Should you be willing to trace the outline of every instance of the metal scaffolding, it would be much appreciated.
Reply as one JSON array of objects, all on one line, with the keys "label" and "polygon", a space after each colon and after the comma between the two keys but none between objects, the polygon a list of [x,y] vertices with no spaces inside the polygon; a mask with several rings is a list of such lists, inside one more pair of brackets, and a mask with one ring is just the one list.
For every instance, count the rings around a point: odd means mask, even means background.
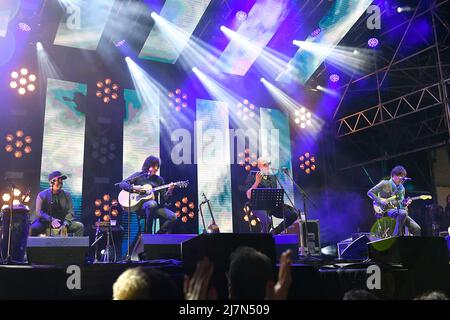
[{"label": "metal scaffolding", "polygon": [[[450,14],[446,8],[450,4],[449,0],[436,0],[427,6],[425,1],[418,1],[409,19],[380,34],[381,38],[402,27],[404,31],[396,45],[388,50],[393,54],[389,57],[378,55],[375,62],[381,66],[362,76],[356,77],[352,75],[347,83],[340,88],[342,95],[334,114],[335,124],[335,135],[337,144],[346,143],[362,154],[372,145],[380,154],[371,154],[371,158],[362,160],[358,163],[341,165],[341,169],[350,168],[393,158],[411,153],[441,146],[449,143],[450,133],[450,111],[449,104],[450,74],[450,44],[450,28],[448,24]],[[428,45],[424,47],[418,47],[416,51],[404,56],[399,55],[414,21],[420,18],[431,19],[432,25],[433,39],[431,43],[414,30],[415,36]],[[372,105],[366,106],[359,104],[360,111],[344,114],[355,102],[351,100],[356,91],[363,98],[364,91],[372,90],[371,94],[377,95],[377,102],[373,101]],[[365,89],[357,86],[371,76],[377,88]],[[383,145],[379,142],[374,142],[382,135],[396,138],[391,140],[402,140],[403,144],[396,141],[388,141]],[[394,72],[396,77],[394,81],[386,82]],[[417,144],[420,139],[423,143]]]}]

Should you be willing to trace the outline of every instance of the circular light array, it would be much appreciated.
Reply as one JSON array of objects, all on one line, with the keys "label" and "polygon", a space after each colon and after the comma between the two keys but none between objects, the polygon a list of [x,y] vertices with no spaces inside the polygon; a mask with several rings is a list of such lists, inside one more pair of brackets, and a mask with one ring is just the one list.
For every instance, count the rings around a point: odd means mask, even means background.
[{"label": "circular light array", "polygon": [[36,86],[35,83],[37,79],[36,75],[30,73],[28,69],[24,68],[22,68],[19,72],[15,71],[11,72],[11,76],[10,87],[13,89],[17,89],[17,90],[20,95],[24,95],[27,91],[32,92],[36,90]]},{"label": "circular light array", "polygon": [[321,28],[318,28],[314,30],[311,34],[312,37],[314,37],[318,36],[321,32]]},{"label": "circular light array", "polygon": [[316,160],[314,156],[313,156],[308,152],[305,153],[305,154],[299,157],[300,163],[300,167],[306,174],[310,174],[311,172],[316,170]]},{"label": "circular light array", "polygon": [[250,103],[248,99],[245,99],[241,102],[237,103],[237,113],[236,111],[237,116],[242,117],[242,118],[244,121],[249,119],[255,117],[255,105],[251,103]]},{"label": "circular light array", "polygon": [[244,152],[243,154],[242,152],[238,154],[238,164],[243,167],[244,167],[246,171],[250,171],[252,167],[256,167],[257,165],[257,157],[256,153],[252,153],[250,156],[250,151],[247,147]]},{"label": "circular light array", "polygon": [[329,78],[331,82],[335,82],[334,83],[338,82],[340,78],[339,75],[335,74],[331,74]]},{"label": "circular light array", "polygon": [[295,113],[295,115],[294,122],[300,126],[301,128],[305,128],[311,126],[312,122],[311,120],[312,116],[312,114],[308,111],[306,111],[306,108],[302,107],[301,106],[300,110],[296,110]]},{"label": "circular light array", "polygon": [[100,218],[100,216],[103,221],[108,222],[112,219],[116,219],[118,217],[119,213],[119,204],[117,199],[112,199],[110,195],[108,194],[104,194],[101,199],[96,199],[94,202],[96,208],[94,212],[94,215],[99,218]]},{"label": "circular light array", "polygon": [[126,40],[124,39],[120,40],[119,40],[115,42],[114,41],[114,45],[117,47],[119,47],[123,46],[126,42]]},{"label": "circular light array", "polygon": [[182,108],[186,108],[188,107],[187,98],[188,100],[188,96],[185,92],[184,94],[181,89],[177,88],[174,92],[170,91],[168,92],[168,96],[170,100],[168,103],[169,107],[174,107],[177,112],[181,112]]},{"label": "circular light array", "polygon": [[379,42],[380,41],[376,38],[372,38],[368,40],[368,46],[373,48],[378,46]]},{"label": "circular light array", "polygon": [[[2,198],[3,203],[1,209],[1,210],[9,208],[10,202],[12,201],[13,206],[17,206],[21,204],[26,204],[30,202],[30,194],[29,192],[25,193],[22,194],[22,193],[19,189],[15,188],[13,190],[13,194],[7,193],[3,193]],[[26,207],[28,207],[27,204]]]},{"label": "circular light array", "polygon": [[244,212],[244,214],[243,219],[253,227],[256,227],[259,223],[260,225],[260,219],[254,215],[248,206],[245,206],[243,210]]},{"label": "circular light array", "polygon": [[117,84],[113,83],[111,79],[107,78],[103,81],[105,82],[99,81],[97,83],[97,88],[96,95],[97,97],[102,99],[105,104],[110,103],[111,99],[115,100],[118,99],[119,95],[118,93],[119,87]]},{"label": "circular light array", "polygon": [[195,206],[194,202],[190,201],[189,200],[186,196],[182,198],[182,199],[175,202],[175,206],[176,210],[175,213],[177,218],[181,218],[182,223],[187,223],[189,218],[190,219],[194,219],[195,215],[194,211],[195,207]]},{"label": "circular light array", "polygon": [[113,142],[112,144],[107,137],[100,137],[102,138],[95,139],[92,143],[93,150],[91,154],[92,158],[97,159],[100,163],[104,165],[105,164],[109,161],[112,161],[116,159],[115,150],[116,152],[116,146]]},{"label": "circular light array", "polygon": [[31,26],[26,23],[22,22],[21,21],[18,25],[20,30],[24,32],[28,32],[31,31]]},{"label": "circular light array", "polygon": [[247,13],[244,11],[240,10],[236,12],[236,16],[237,20],[241,21],[245,21],[247,18]]},{"label": "circular light array", "polygon": [[9,133],[6,137],[7,145],[5,146],[5,150],[7,153],[11,153],[15,156],[14,157],[18,159],[22,157],[24,153],[27,154],[31,153],[32,151],[30,144],[31,144],[32,140],[31,136],[25,136],[23,130],[17,130],[14,135]]}]

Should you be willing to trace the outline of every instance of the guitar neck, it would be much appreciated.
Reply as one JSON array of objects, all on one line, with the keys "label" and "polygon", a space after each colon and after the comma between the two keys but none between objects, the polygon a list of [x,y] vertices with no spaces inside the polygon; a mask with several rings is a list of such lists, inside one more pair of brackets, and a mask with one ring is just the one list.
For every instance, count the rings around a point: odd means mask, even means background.
[{"label": "guitar neck", "polygon": [[152,190],[153,192],[168,188],[170,185],[171,184],[168,184],[164,185],[152,188]]}]

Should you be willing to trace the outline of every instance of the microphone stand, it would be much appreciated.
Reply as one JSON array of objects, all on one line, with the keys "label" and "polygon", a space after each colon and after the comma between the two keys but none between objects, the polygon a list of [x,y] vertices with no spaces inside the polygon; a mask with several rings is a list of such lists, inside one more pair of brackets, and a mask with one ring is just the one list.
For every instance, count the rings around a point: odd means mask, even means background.
[{"label": "microphone stand", "polygon": [[[313,206],[313,207],[318,208],[310,198],[306,192],[300,185],[295,182],[293,178],[289,175],[287,168],[283,168],[283,171],[286,176],[291,180],[296,187],[299,192],[301,193],[303,201],[303,206],[305,219],[304,219],[306,238],[301,241],[300,256],[307,259],[320,260],[312,257],[309,249],[308,249],[305,257],[305,241],[306,243],[306,248],[308,248],[308,239],[309,233],[308,235],[307,216],[307,206],[306,204],[308,200]],[[301,215],[299,215],[300,221],[301,219]]]},{"label": "microphone stand", "polygon": [[203,234],[207,233],[206,227],[203,214],[202,209],[202,205],[206,204],[204,203],[206,202],[202,202],[201,204],[200,202],[199,208],[199,212],[202,220],[202,224],[204,229],[203,230]]},{"label": "microphone stand", "polygon": [[[203,196],[205,200],[200,204],[200,207],[206,203],[208,205],[208,209],[209,209],[212,221],[212,222],[208,227],[206,232],[209,233],[220,233],[220,229],[219,228],[216,224],[211,207],[210,203],[210,199],[209,201],[204,193],[203,192]],[[204,218],[203,217],[203,213],[201,213],[204,227],[205,228]],[[205,234],[205,230],[204,228],[204,232]]]},{"label": "microphone stand", "polygon": [[131,239],[130,233],[131,213],[131,194],[134,190],[132,181],[134,181],[138,178],[149,174],[145,172],[136,176],[122,181],[114,184],[114,186],[117,186],[124,182],[125,182],[130,185],[130,190],[128,190],[128,202],[127,215],[128,215],[127,219],[128,223],[127,238],[127,254],[123,262],[131,263],[130,242],[130,237]]}]

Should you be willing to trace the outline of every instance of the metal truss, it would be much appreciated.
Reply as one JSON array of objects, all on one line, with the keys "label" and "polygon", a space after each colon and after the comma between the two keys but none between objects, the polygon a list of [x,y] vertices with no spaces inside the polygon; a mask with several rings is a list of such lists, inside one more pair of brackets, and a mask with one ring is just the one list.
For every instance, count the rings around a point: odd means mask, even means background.
[{"label": "metal truss", "polygon": [[[336,135],[338,138],[358,132],[362,130],[376,126],[414,113],[423,111],[436,106],[442,105],[443,101],[443,95],[440,82],[410,93],[395,99],[385,102],[381,104],[358,112],[340,119],[337,122],[337,128]],[[445,81],[450,84],[450,78]]]},{"label": "metal truss", "polygon": [[[450,38],[450,28],[446,19],[438,14],[438,10],[444,10],[446,4],[450,3],[450,0],[435,0],[433,4],[419,12],[419,8],[423,1],[418,1],[412,17],[391,29],[384,32],[381,37],[402,26],[406,27],[399,43],[392,49],[393,55],[388,60],[384,57],[379,57],[385,64],[368,74],[357,78],[352,76],[348,82],[340,88],[343,93],[334,115],[335,119],[340,109],[345,108],[344,98],[353,92],[350,86],[371,76],[376,76],[378,99],[377,105],[369,107],[336,120],[335,137],[340,138],[358,133],[369,128],[374,127],[433,108],[442,107],[441,114],[433,117],[443,120],[438,127],[430,127],[430,119],[424,120],[416,117],[413,126],[418,130],[416,139],[426,132],[428,136],[443,134],[443,125],[446,129],[448,137],[450,137],[450,120],[449,97],[450,80],[448,69],[448,61],[442,61],[442,57],[448,54],[449,46],[444,43]],[[400,49],[408,32],[413,24],[413,20],[426,14],[430,15],[433,25],[434,40],[427,47],[421,48],[405,57],[399,57]],[[404,81],[387,86],[381,87],[388,74],[394,72],[401,72]],[[401,95],[387,101],[382,101],[380,92],[387,89],[391,91],[391,98],[398,88],[403,91]],[[435,70],[438,74],[424,82],[420,82],[424,77],[428,77],[428,70]],[[439,42],[437,25],[443,26],[445,34],[440,36],[443,41]],[[427,63],[421,64],[413,61],[416,56],[428,59]],[[405,67],[400,64],[404,62],[411,63]],[[414,133],[409,139],[415,139]],[[411,92],[405,91],[411,87]]]}]

